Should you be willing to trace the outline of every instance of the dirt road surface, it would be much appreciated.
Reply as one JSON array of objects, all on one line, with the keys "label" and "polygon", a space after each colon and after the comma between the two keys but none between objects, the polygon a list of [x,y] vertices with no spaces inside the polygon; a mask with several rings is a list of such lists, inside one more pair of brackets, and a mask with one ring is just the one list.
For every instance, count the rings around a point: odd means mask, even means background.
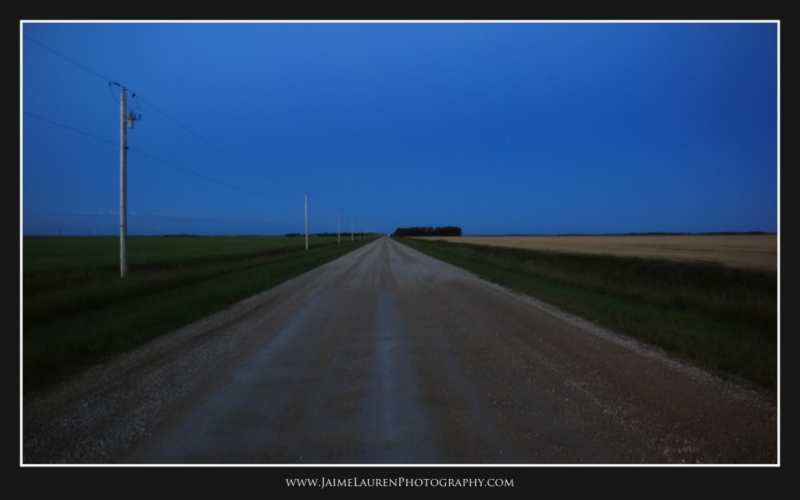
[{"label": "dirt road surface", "polygon": [[653,463],[774,464],[778,462],[776,392],[736,385],[679,362],[662,353],[507,290],[383,237],[337,260],[164,337],[43,393],[23,398],[22,464],[56,463],[179,464],[626,464]]}]

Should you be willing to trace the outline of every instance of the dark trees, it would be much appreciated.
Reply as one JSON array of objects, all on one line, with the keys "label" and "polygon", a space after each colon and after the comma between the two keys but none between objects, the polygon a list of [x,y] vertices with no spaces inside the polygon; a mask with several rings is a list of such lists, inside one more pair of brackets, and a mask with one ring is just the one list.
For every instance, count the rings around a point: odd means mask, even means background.
[{"label": "dark trees", "polygon": [[461,236],[462,232],[461,228],[452,226],[447,226],[443,227],[421,227],[397,228],[393,235],[398,237],[425,236]]}]

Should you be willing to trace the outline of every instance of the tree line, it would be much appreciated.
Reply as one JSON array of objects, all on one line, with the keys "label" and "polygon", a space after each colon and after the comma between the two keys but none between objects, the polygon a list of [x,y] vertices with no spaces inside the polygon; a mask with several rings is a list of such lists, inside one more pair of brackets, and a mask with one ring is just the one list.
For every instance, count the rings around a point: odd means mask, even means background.
[{"label": "tree line", "polygon": [[430,236],[462,236],[462,231],[460,227],[450,226],[446,226],[444,227],[421,227],[397,228],[393,235],[399,237]]}]

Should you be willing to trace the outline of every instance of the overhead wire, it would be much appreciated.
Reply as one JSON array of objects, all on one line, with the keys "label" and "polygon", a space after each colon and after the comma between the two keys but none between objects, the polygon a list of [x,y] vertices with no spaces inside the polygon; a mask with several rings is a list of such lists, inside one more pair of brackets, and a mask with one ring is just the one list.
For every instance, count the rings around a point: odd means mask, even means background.
[{"label": "overhead wire", "polygon": [[[225,150],[195,132],[151,103],[140,96],[134,95],[134,97],[152,108],[166,118],[203,142],[216,149],[246,168],[252,171],[269,178],[299,192],[304,192],[306,191],[253,167],[248,165]],[[108,82],[107,83],[125,87],[119,83],[64,55],[54,50],[26,35],[24,37],[60,57]]]},{"label": "overhead wire", "polygon": [[26,111],[24,111],[24,114],[32,117],[49,123],[72,131],[88,136],[97,140],[109,143],[119,147],[120,145],[118,141],[117,142],[110,140],[88,133],[67,125],[62,124]]},{"label": "overhead wire", "polygon": [[[210,146],[225,154],[230,158],[255,172],[270,178],[300,192],[305,191],[256,169],[248,166],[238,159],[223,149],[201,136],[170,116],[148,101],[133,93],[132,97],[137,103],[134,109],[142,109],[138,102],[140,100],[171,121]],[[36,44],[86,71],[108,82],[109,86],[113,85],[122,86],[121,84],[94,70],[85,65],[80,63],[34,39],[26,35],[22,35],[28,40]],[[73,128],[26,112],[26,114],[68,129],[108,142],[107,140],[86,133]],[[192,173],[216,182],[221,182],[186,169],[182,169],[188,172]],[[112,90],[111,94],[117,104],[120,104]],[[151,156],[149,158],[168,164],[168,163]],[[175,165],[170,165],[178,168],[182,168]],[[223,184],[233,187],[234,186],[224,183]],[[141,154],[146,154],[138,151],[136,151]]]},{"label": "overhead wire", "polygon": [[[128,151],[131,151],[155,161],[188,173],[205,179],[228,187],[234,189],[252,194],[259,197],[274,200],[274,199],[294,203],[295,201],[280,197],[270,196],[233,185],[191,170],[154,156],[150,154],[128,146]],[[75,128],[37,115],[29,112],[25,111],[24,114],[32,117],[95,139],[104,142],[120,147],[120,142],[109,140]]]},{"label": "overhead wire", "polygon": [[[145,99],[135,94],[131,94],[133,98],[146,104],[154,110],[203,142],[224,154],[246,168],[279,183],[296,191],[308,194],[308,190],[299,188],[280,179],[248,165],[225,150],[198,134]],[[36,44],[82,69],[106,81],[110,85],[124,86],[117,82],[83,64],[79,63],[65,55],[24,34],[24,38]],[[154,160],[221,184],[237,189],[256,194],[251,191],[245,190],[178,166],[151,156],[145,153],[135,150],[129,149],[138,153],[149,157]],[[36,117],[46,121],[91,136],[91,134],[87,134],[67,126],[39,117]],[[284,198],[276,198],[285,201],[289,201]],[[108,142],[106,140],[93,136],[98,139]],[[116,99],[112,91],[112,94],[115,98],[115,102],[119,103]],[[273,196],[269,198],[277,199]]]},{"label": "overhead wire", "polygon": [[280,179],[248,165],[222,148],[209,141],[184,125],[161,110],[144,98],[137,97],[143,102],[168,119],[198,139],[224,154],[249,170],[264,176],[282,184],[285,186],[300,192],[306,192],[302,189],[287,183]]},{"label": "overhead wire", "polygon": [[158,162],[186,172],[191,174],[228,187],[252,194],[261,197],[272,200],[280,200],[294,203],[294,201],[283,198],[272,196],[268,197],[262,194],[232,185],[220,180],[209,177],[203,174],[198,173],[186,168],[179,166],[167,161],[160,159],[149,154],[138,150],[134,148],[128,147],[128,150]]},{"label": "overhead wire", "polygon": [[99,77],[108,82],[112,82],[113,80],[93,70],[82,64],[77,62],[70,58],[58,52],[36,40],[26,35],[22,35],[27,39],[36,44],[66,60],[87,71]]}]

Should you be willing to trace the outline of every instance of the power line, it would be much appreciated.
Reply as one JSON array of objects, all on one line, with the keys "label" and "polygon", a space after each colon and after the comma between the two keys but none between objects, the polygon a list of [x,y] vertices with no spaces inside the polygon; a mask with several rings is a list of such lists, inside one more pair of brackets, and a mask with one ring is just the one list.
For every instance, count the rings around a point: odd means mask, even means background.
[{"label": "power line", "polygon": [[54,121],[47,119],[26,111],[23,111],[24,114],[60,127],[94,138],[94,139],[112,144],[119,147],[119,141],[113,141],[99,137],[94,135]]},{"label": "power line", "polygon": [[[260,170],[252,167],[246,164],[228,152],[198,134],[167,114],[151,103],[143,98],[134,94],[133,96],[151,107],[156,111],[180,127],[208,145],[216,149],[246,168],[252,171],[271,179],[299,192],[307,191],[299,188],[271,175],[267,174]],[[75,61],[68,57],[25,35],[25,38],[79,67],[101,78],[111,84],[122,86],[120,83],[114,81],[82,64]]]},{"label": "power line", "polygon": [[[263,195],[213,178],[193,171],[184,167],[181,167],[172,163],[136,149],[128,147],[128,150],[136,153],[163,164],[219,184],[238,190],[268,199],[275,199],[293,203],[297,200],[289,200],[285,198]],[[80,130],[73,127],[56,122],[39,116],[29,112],[25,111],[24,114],[57,126],[85,135],[94,139],[120,147],[120,143],[117,141],[108,140]]]},{"label": "power line", "polygon": [[25,38],[51,52],[85,70],[99,77],[108,82],[112,82],[112,80],[80,63],[79,63],[64,55],[37,41],[26,35],[23,35]]},{"label": "power line", "polygon": [[158,158],[141,151],[129,147],[128,149],[150,159],[166,165],[186,172],[191,174],[225,186],[255,195],[261,197],[272,200],[274,199],[294,203],[294,201],[279,197],[265,195],[229,184],[223,181],[218,180],[193,171]]},{"label": "power line", "polygon": [[171,117],[143,98],[139,97],[140,100],[151,107],[156,111],[161,114],[186,131],[205,143],[221,152],[241,165],[250,170],[278,182],[290,188],[302,192],[306,191],[285,182],[258,169],[251,167],[220,147],[214,144]]},{"label": "power line", "polygon": [[[297,187],[282,180],[250,166],[246,164],[226,151],[198,134],[164,112],[145,99],[137,97],[143,102],[150,106],[156,111],[205,143],[216,149],[246,168],[282,184],[287,187],[300,192],[304,192],[307,196],[308,191]],[[82,69],[104,80],[110,85],[114,85],[124,87],[123,85],[80,63],[28,36],[24,35],[25,38]],[[251,191],[237,187],[178,166],[139,151],[133,150],[138,153],[154,160],[189,173],[226,186],[235,189],[243,191],[259,196],[264,196]],[[61,124],[30,114],[32,116],[54,124],[94,138],[106,142],[115,143]],[[284,201],[290,201],[286,199],[272,196],[270,199],[278,199]],[[132,98],[136,98],[136,94],[132,94]]]}]

